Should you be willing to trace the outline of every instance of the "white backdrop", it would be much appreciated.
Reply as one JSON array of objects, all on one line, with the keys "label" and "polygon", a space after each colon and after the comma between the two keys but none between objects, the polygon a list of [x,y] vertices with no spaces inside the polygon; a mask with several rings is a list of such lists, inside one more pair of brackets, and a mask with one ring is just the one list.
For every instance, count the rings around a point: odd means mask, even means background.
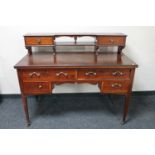
[{"label": "white backdrop", "polygon": [[[16,94],[20,93],[19,88],[18,80],[17,78],[16,71],[13,67],[27,52],[24,45],[23,35],[28,32],[86,32],[120,32],[124,33],[128,35],[126,44],[126,48],[122,51],[136,62],[140,66],[136,71],[133,89],[135,91],[142,91],[155,90],[155,71],[154,73],[155,67],[155,27],[135,27],[137,26],[131,27],[122,26],[116,27],[112,26],[112,27],[72,27],[50,27],[52,26],[45,27],[31,26],[33,27],[21,26],[1,26],[0,29],[0,93],[5,94]],[[58,93],[63,92],[99,92],[97,86],[93,86],[86,84],[81,85],[61,85],[56,88],[54,92]]]}]

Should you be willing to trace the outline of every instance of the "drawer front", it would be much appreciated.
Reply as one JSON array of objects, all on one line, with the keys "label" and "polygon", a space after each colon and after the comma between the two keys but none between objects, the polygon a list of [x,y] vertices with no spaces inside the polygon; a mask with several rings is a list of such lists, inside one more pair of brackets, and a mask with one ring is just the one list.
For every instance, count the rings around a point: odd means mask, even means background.
[{"label": "drawer front", "polygon": [[102,92],[105,93],[127,93],[129,89],[130,80],[110,80],[108,81],[109,80],[102,82],[101,89]]},{"label": "drawer front", "polygon": [[78,79],[81,80],[93,80],[97,79],[95,80],[110,79],[129,79],[130,75],[130,69],[81,69],[80,71],[79,69],[78,75]]},{"label": "drawer front", "polygon": [[25,44],[28,45],[53,45],[54,43],[54,39],[51,37],[25,37]]},{"label": "drawer front", "polygon": [[54,69],[56,70],[52,70],[52,80],[57,81],[69,81],[76,80],[77,75],[77,71],[72,69]]},{"label": "drawer front", "polygon": [[26,94],[44,94],[52,92],[51,91],[51,84],[47,82],[24,82],[23,85],[23,92]]},{"label": "drawer front", "polygon": [[21,72],[23,81],[48,81],[50,78],[50,70],[26,70]]},{"label": "drawer front", "polygon": [[112,45],[125,46],[125,43],[126,37],[116,37],[112,36],[108,37],[109,36],[105,37],[104,37],[100,36],[102,37],[97,37],[97,44],[100,45]]}]

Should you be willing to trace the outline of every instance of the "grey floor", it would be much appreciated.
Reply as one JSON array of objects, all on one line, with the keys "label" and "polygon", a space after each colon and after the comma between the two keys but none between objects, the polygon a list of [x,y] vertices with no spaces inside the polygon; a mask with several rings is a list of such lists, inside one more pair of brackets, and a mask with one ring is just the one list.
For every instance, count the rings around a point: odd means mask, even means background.
[{"label": "grey floor", "polygon": [[23,109],[20,96],[5,96],[1,97],[0,102],[0,128],[7,129],[20,129],[18,128],[39,129],[37,128],[46,129],[50,128],[57,129],[146,129],[155,129],[155,94],[135,93],[132,96],[130,107],[128,120],[127,120],[126,124],[122,125],[122,117],[123,103],[124,97],[115,95],[113,97],[114,104],[107,95],[97,94],[66,94],[44,95],[39,97],[29,97],[28,101],[29,103],[29,111],[32,123],[30,127],[26,127],[24,116]]}]

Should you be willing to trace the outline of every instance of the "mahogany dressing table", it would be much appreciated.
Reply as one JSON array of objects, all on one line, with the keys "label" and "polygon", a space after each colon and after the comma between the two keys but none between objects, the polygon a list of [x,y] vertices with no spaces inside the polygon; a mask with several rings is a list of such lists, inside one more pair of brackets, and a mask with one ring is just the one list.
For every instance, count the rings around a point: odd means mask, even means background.
[{"label": "mahogany dressing table", "polygon": [[[125,95],[124,109],[123,116],[123,122],[125,122],[127,115],[129,106],[129,102],[131,95],[135,69],[137,65],[121,52],[125,46],[126,42],[126,35],[121,33],[115,34],[92,33],[90,34],[86,33],[84,34],[79,33],[77,34],[59,34],[28,34],[24,35],[25,45],[26,49],[28,50],[28,54],[23,58],[14,66],[17,70],[22,99],[27,125],[30,125],[29,112],[28,114],[27,96],[31,95],[50,94],[56,84],[71,83],[84,83],[97,84],[99,88],[101,93],[114,94],[121,94]],[[64,52],[57,51],[57,46],[71,46],[76,48],[78,46],[91,46],[95,49],[92,51],[83,51],[62,51]],[[73,38],[74,42],[56,42],[56,39],[60,37],[69,37]],[[40,48],[43,47],[49,47],[53,49],[49,52],[41,51],[43,52],[33,52],[34,47]],[[117,52],[106,52],[102,51],[102,47],[112,47],[117,45]],[[90,37],[94,38],[94,41],[78,42],[78,39],[82,37]]]}]

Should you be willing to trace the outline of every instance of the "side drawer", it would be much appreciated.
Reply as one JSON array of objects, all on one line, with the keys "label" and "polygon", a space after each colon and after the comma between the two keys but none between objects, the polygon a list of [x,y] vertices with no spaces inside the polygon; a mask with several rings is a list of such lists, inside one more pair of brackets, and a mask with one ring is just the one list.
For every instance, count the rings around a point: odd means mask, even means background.
[{"label": "side drawer", "polygon": [[78,79],[81,80],[95,80],[110,79],[129,79],[130,75],[130,69],[121,69],[117,68],[119,69],[82,69],[78,71]]},{"label": "side drawer", "polygon": [[25,37],[25,45],[53,45],[54,43],[54,39],[51,37]]},{"label": "side drawer", "polygon": [[112,45],[125,46],[126,37],[122,36],[124,37],[118,36],[102,36],[104,37],[100,36],[98,37],[97,38],[97,44],[100,45]]},{"label": "side drawer", "polygon": [[120,93],[124,94],[122,93],[127,93],[129,89],[130,81],[131,80],[106,80],[108,81],[103,81],[101,87],[101,92],[106,93]]},{"label": "side drawer", "polygon": [[21,71],[22,79],[22,80],[26,82],[31,81],[48,81],[50,78],[50,70],[40,70],[34,69],[36,70],[25,70]]},{"label": "side drawer", "polygon": [[47,82],[24,82],[23,85],[23,92],[26,94],[44,94],[52,92],[51,91],[51,84]]}]

